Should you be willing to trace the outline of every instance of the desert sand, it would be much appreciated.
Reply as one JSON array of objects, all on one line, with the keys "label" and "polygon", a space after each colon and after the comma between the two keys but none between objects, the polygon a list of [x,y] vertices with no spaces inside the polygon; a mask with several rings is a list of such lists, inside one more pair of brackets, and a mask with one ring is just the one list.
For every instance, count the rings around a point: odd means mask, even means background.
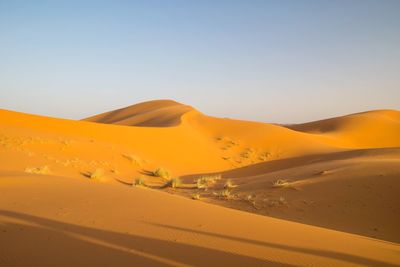
[{"label": "desert sand", "polygon": [[0,109],[0,266],[278,266],[400,266],[400,112],[393,110],[376,110],[297,125],[282,125],[217,118],[205,115],[193,107],[168,100],[155,100],[108,112],[78,121],[39,116]]}]

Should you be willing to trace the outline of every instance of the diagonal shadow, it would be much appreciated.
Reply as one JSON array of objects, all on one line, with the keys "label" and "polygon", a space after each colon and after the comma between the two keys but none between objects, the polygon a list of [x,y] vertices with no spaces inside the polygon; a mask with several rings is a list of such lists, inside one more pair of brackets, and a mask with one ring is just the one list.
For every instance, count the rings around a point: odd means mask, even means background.
[{"label": "diagonal shadow", "polygon": [[367,266],[380,266],[382,267],[387,266],[394,267],[399,265],[394,265],[389,263],[371,259],[349,254],[331,251],[310,249],[308,248],[295,247],[286,245],[257,240],[253,240],[245,238],[230,236],[216,233],[212,233],[199,230],[191,229],[163,224],[145,222],[151,225],[176,230],[193,233],[226,239],[241,242],[262,246],[275,248],[308,254],[341,260],[352,263],[363,264]]},{"label": "diagonal shadow", "polygon": [[129,234],[124,234],[111,231],[96,229],[57,221],[26,214],[3,210],[0,210],[0,216],[24,221],[25,223],[3,220],[0,226],[0,265],[9,266],[19,265],[42,266],[125,266],[272,266],[293,267],[293,265],[276,262],[228,252],[186,244]]},{"label": "diagonal shadow", "polygon": [[336,152],[322,153],[310,155],[288,158],[272,160],[232,169],[223,172],[213,173],[201,173],[193,174],[182,176],[182,178],[187,178],[187,179],[199,177],[203,175],[211,175],[220,174],[224,178],[236,178],[254,176],[273,172],[278,171],[284,169],[288,169],[298,167],[306,164],[315,163],[319,163],[327,161],[336,160],[344,160],[356,157],[375,154],[380,154],[385,152],[398,151],[400,150],[400,148],[381,148],[377,149],[364,149],[348,150]]}]

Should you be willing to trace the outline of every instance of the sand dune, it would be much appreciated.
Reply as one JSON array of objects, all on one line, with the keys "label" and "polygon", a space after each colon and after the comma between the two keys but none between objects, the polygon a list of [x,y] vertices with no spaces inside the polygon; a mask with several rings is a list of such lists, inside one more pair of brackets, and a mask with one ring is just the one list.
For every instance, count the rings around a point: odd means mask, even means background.
[{"label": "sand dune", "polygon": [[[400,232],[397,227],[400,220],[400,200],[397,196],[399,187],[400,148],[355,150],[270,161],[236,169],[221,173],[223,179],[228,177],[238,186],[231,191],[238,196],[234,200],[226,201],[217,197],[213,197],[211,193],[199,191],[209,202],[264,215],[315,225],[328,228],[396,242],[400,241]],[[189,182],[204,174],[188,175],[185,180]],[[286,182],[275,185],[280,179]],[[219,183],[219,189],[222,190],[223,183]],[[181,194],[187,194],[186,190],[181,190]]]},{"label": "sand dune", "polygon": [[141,103],[124,108],[104,113],[84,119],[86,121],[123,125],[135,126],[158,127],[168,127],[178,125],[180,124],[182,115],[194,109],[192,107],[170,100],[156,100],[152,101]]},{"label": "sand dune", "polygon": [[[167,99],[142,103],[77,121],[45,117],[4,110],[0,110],[0,235],[0,265],[54,265],[62,260],[67,265],[180,265],[296,266],[395,266],[400,264],[399,241],[400,203],[397,194],[400,188],[400,112],[391,110],[366,112],[304,124],[287,126],[210,117],[188,106]],[[196,181],[201,175],[222,176],[205,187],[198,188]],[[170,178],[157,177],[152,172],[161,167],[169,171]],[[182,183],[173,189],[168,179],[181,176]],[[148,186],[131,187],[139,179]],[[225,190],[229,178],[230,186]]]},{"label": "sand dune", "polygon": [[352,147],[362,148],[373,147],[394,147],[399,146],[400,116],[400,112],[393,110],[378,110],[374,111],[364,112],[346,116],[302,124],[287,126],[288,128],[299,131],[318,134],[338,139],[345,144]]},{"label": "sand dune", "polygon": [[241,212],[178,197],[144,188],[131,188],[60,177],[29,175],[11,172],[3,173],[1,179],[2,196],[0,215],[1,224],[0,255],[0,262],[2,266],[17,265],[64,265],[84,266],[96,264],[102,266],[112,265],[125,266],[131,265],[204,266],[354,266],[396,266],[399,262],[400,249],[397,245],[363,237]]}]

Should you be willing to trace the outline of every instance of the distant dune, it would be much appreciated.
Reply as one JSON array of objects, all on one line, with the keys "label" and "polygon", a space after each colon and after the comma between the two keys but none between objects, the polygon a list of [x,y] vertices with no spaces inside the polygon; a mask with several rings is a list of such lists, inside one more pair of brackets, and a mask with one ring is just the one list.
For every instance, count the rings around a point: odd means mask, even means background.
[{"label": "distant dune", "polygon": [[121,125],[155,127],[166,127],[178,125],[180,124],[182,115],[193,109],[192,107],[180,104],[180,103],[170,100],[155,100],[134,105],[124,108],[100,114],[84,119],[86,121]]},{"label": "distant dune", "polygon": [[394,147],[399,146],[400,116],[400,112],[393,110],[374,110],[345,116],[296,125],[288,126],[288,128],[298,131],[309,133],[319,134],[336,138],[349,145],[356,146],[360,148],[383,147]]},{"label": "distant dune", "polygon": [[400,112],[393,110],[371,111],[302,124],[286,126],[206,116],[192,107],[169,100],[155,100],[100,114],[78,121],[44,117],[0,109],[0,266],[54,266],[58,265],[77,266],[99,265],[132,266],[160,265],[181,266],[400,266],[400,197]]}]

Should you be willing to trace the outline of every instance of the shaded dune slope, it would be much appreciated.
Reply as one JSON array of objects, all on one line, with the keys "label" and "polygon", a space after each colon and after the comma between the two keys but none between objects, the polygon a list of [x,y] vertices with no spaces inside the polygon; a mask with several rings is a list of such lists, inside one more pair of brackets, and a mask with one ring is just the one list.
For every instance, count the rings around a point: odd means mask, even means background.
[{"label": "shaded dune slope", "polygon": [[[219,173],[223,178],[230,179],[237,187],[232,190],[237,196],[237,200],[225,201],[218,198],[209,197],[210,202],[234,208],[278,218],[310,224],[328,228],[396,242],[400,242],[400,232],[397,227],[400,220],[400,200],[397,196],[400,189],[400,148],[382,148],[380,149],[364,149],[312,155],[274,160],[256,164]],[[192,182],[198,177],[211,174],[200,173],[184,177],[186,182]],[[274,187],[274,183],[280,179],[286,181],[287,185]]]}]

